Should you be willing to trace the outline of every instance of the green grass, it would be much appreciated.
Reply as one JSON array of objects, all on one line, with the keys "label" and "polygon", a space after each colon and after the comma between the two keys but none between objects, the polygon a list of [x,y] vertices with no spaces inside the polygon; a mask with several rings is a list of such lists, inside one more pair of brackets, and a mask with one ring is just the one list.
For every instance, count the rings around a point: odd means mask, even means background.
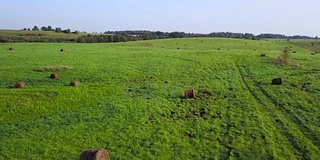
[{"label": "green grass", "polygon": [[[319,55],[310,55],[311,50],[282,40],[276,41],[258,41],[216,38],[192,38],[190,39],[173,39],[107,44],[29,43],[0,44],[0,159],[78,159],[83,150],[102,147],[108,149],[112,159],[320,159],[320,108]],[[296,66],[274,64],[273,59],[282,55],[286,46],[297,53],[290,53],[289,60],[302,65]],[[198,96],[194,99],[183,99],[183,91],[190,88],[195,89]],[[50,67],[59,69],[60,79],[53,80],[48,77],[54,70]],[[19,81],[27,82],[26,88],[20,89],[9,88]],[[277,86],[271,84],[271,80],[276,77],[283,77],[283,85]],[[79,80],[82,84],[76,88],[68,86],[72,80]],[[202,110],[206,111],[204,115],[198,114]],[[66,52],[60,52],[60,48],[65,48]],[[16,49],[9,52],[9,46]],[[267,57],[259,57],[262,52]]]}]

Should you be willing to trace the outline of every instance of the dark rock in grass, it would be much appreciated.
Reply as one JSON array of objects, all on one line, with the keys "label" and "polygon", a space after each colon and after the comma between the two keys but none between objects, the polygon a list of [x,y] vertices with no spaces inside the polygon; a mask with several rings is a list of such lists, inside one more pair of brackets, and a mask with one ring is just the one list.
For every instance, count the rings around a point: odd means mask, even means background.
[{"label": "dark rock in grass", "polygon": [[110,160],[109,154],[107,150],[102,148],[100,149],[92,149],[84,151],[82,153],[80,156],[80,160]]},{"label": "dark rock in grass", "polygon": [[59,78],[59,74],[57,73],[52,73],[50,76],[50,78],[54,79],[58,79]]},{"label": "dark rock in grass", "polygon": [[60,49],[60,52],[65,52],[65,49]]},{"label": "dark rock in grass", "polygon": [[80,84],[80,82],[78,81],[74,81],[70,83],[70,86],[79,86]]},{"label": "dark rock in grass", "polygon": [[10,46],[9,50],[15,50],[15,48],[11,48]]},{"label": "dark rock in grass", "polygon": [[267,55],[263,54],[260,54],[260,57],[265,57]]},{"label": "dark rock in grass", "polygon": [[195,91],[192,89],[188,89],[190,90],[185,90],[185,98],[195,98]]},{"label": "dark rock in grass", "polygon": [[275,85],[281,85],[282,83],[282,79],[280,78],[275,78],[272,80],[272,84]]},{"label": "dark rock in grass", "polygon": [[24,88],[26,86],[25,82],[17,82],[14,86],[14,88]]}]

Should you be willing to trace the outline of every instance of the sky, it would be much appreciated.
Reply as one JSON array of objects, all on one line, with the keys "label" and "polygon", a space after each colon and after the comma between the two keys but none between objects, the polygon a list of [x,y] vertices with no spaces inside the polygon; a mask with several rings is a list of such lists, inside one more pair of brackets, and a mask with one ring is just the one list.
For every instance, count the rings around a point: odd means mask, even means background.
[{"label": "sky", "polygon": [[141,30],[162,31],[166,32],[179,31],[190,33],[231,32],[260,34],[263,33],[271,33],[289,35],[297,35],[320,36],[320,23],[319,19],[320,15],[320,0],[156,0],[55,0],[1,0],[0,7],[0,29],[20,29],[46,26],[59,27],[63,29],[67,29],[90,32],[97,32],[127,30]]}]

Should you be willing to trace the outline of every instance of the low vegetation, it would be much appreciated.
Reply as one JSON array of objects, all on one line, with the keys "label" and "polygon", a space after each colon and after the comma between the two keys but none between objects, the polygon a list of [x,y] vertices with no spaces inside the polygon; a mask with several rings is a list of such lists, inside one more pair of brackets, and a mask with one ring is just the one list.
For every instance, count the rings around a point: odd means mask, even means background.
[{"label": "low vegetation", "polygon": [[[82,152],[88,149],[103,148],[107,149],[111,159],[320,159],[320,98],[320,72],[318,55],[309,55],[314,51],[304,45],[307,41],[296,41],[276,40],[260,41],[218,38],[186,38],[106,44],[44,43],[0,43],[0,159],[79,159]],[[298,66],[274,64],[273,59],[278,57],[302,64]],[[18,82],[25,82],[26,88],[9,88]],[[286,47],[295,52],[284,58],[283,52]],[[276,78],[281,78],[281,84],[273,85],[271,81]],[[52,72],[59,73],[59,79],[50,79]],[[69,86],[71,81],[81,84],[76,87]],[[188,90],[189,99],[183,95]],[[60,52],[61,48],[67,49],[65,53]],[[9,52],[9,47],[16,48]],[[262,52],[266,57],[260,57]]]}]

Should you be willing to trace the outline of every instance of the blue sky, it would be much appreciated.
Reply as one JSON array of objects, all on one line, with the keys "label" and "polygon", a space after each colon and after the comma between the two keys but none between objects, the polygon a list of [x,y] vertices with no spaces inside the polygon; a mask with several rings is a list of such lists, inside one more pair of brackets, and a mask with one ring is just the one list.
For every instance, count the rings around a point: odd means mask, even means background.
[{"label": "blue sky", "polygon": [[314,0],[234,0],[161,0],[156,1],[148,0],[47,0],[1,0],[0,11],[0,29],[14,29],[31,28],[35,25],[39,27],[51,25],[52,27],[91,32],[103,32],[109,30],[129,30],[176,31],[180,31],[196,33],[205,33],[225,31],[236,32],[260,34],[261,33],[276,33],[290,35],[298,35],[320,36],[320,23],[319,19],[320,15],[320,0]]}]

